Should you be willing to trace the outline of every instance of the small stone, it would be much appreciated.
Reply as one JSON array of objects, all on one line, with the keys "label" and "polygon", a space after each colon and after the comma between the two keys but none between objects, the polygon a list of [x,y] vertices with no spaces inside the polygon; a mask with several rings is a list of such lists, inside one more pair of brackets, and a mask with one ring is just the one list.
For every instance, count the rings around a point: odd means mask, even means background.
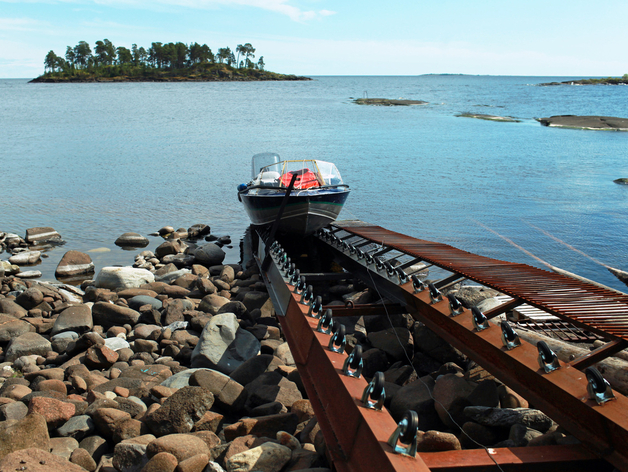
[{"label": "small stone", "polygon": [[167,452],[160,452],[153,456],[144,466],[141,470],[141,472],[174,472],[177,467],[178,463],[177,459],[174,455]]},{"label": "small stone", "polygon": [[79,447],[79,443],[76,439],[68,437],[63,437],[59,438],[50,438],[50,450],[53,454],[63,458],[69,461],[73,451]]},{"label": "small stone", "polygon": [[70,462],[77,465],[81,467],[89,472],[95,471],[97,467],[96,463],[87,450],[80,448],[75,449],[72,453],[70,457]]},{"label": "small stone", "polygon": [[113,466],[119,471],[124,472],[139,471],[148,461],[146,454],[149,445],[155,438],[151,435],[145,435],[121,441],[114,447]]},{"label": "small stone", "polygon": [[203,439],[190,434],[170,434],[158,438],[149,443],[147,448],[146,453],[149,458],[161,452],[167,452],[175,456],[179,462],[183,461],[198,454],[210,454],[208,446]]},{"label": "small stone", "polygon": [[62,311],[55,321],[51,333],[52,337],[62,332],[71,331],[81,334],[90,331],[93,327],[91,308],[87,305],[83,304],[69,307]]},{"label": "small stone", "polygon": [[253,418],[245,418],[224,428],[225,439],[229,441],[239,436],[243,436],[251,434],[261,437],[275,437],[278,431],[284,431],[292,435],[296,431],[296,427],[298,423],[298,418],[295,414],[289,413],[280,414],[264,416]]},{"label": "small stone", "polygon": [[178,463],[177,472],[203,472],[205,468],[209,462],[209,454],[198,454]]},{"label": "small stone", "polygon": [[145,237],[137,233],[133,232],[127,232],[118,237],[114,243],[118,246],[123,247],[136,247],[140,248],[145,247],[149,244],[149,240]]},{"label": "small stone", "polygon": [[26,265],[33,264],[37,263],[40,259],[41,255],[41,251],[24,251],[26,252],[21,252],[14,255],[9,258],[9,263],[17,265]]},{"label": "small stone", "polygon": [[454,434],[431,430],[426,432],[418,434],[417,441],[417,450],[421,452],[432,452],[454,450],[461,450],[461,446],[457,437]]},{"label": "small stone", "polygon": [[214,395],[208,390],[202,387],[193,387],[184,387],[166,399],[163,405],[155,411],[146,415],[145,421],[149,428],[158,435],[178,433],[187,433],[191,431],[195,423],[201,419],[206,412],[210,410],[214,402]]},{"label": "small stone", "polygon": [[226,464],[228,472],[247,472],[251,471],[270,472],[279,472],[290,459],[292,455],[292,451],[287,447],[271,442],[267,442],[249,450],[232,456],[226,460]]}]

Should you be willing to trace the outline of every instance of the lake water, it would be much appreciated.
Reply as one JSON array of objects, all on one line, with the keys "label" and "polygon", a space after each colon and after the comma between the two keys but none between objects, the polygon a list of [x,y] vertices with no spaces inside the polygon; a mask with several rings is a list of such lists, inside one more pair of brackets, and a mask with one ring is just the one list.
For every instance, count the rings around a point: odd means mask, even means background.
[{"label": "lake water", "polygon": [[[231,234],[236,247],[228,252],[228,262],[238,262],[237,244],[249,222],[236,196],[236,184],[250,180],[250,157],[257,152],[276,152],[286,158],[313,158],[335,162],[352,191],[340,218],[357,218],[423,239],[438,241],[487,256],[539,266],[538,262],[485,228],[491,228],[549,263],[619,289],[626,290],[605,268],[540,232],[537,227],[606,264],[628,271],[628,187],[612,183],[615,178],[628,177],[628,133],[558,129],[541,126],[534,118],[565,114],[628,116],[628,86],[577,86],[539,87],[534,84],[565,79],[552,77],[422,76],[414,77],[321,77],[302,82],[202,83],[28,84],[26,80],[0,80],[0,160],[4,172],[0,186],[0,230],[24,235],[27,227],[53,226],[68,243],[52,251],[37,269],[44,271],[44,279],[53,279],[55,268],[65,251],[107,248],[109,252],[89,252],[97,266],[132,263],[134,254],[112,244],[120,234],[131,230],[146,235],[165,225],[186,228],[196,223],[208,223],[215,234]],[[424,100],[428,105],[405,107],[358,106],[350,100],[364,96]],[[499,123],[455,116],[463,111],[517,117],[520,123]],[[151,237],[151,250],[162,241]]]}]

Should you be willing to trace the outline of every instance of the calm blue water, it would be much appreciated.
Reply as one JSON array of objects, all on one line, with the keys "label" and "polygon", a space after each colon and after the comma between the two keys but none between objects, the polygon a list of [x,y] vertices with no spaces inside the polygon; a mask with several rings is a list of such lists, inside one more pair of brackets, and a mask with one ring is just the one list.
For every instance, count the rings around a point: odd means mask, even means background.
[{"label": "calm blue water", "polygon": [[[236,197],[235,185],[249,180],[251,155],[270,150],[288,158],[316,158],[335,162],[353,191],[340,217],[358,218],[421,238],[443,242],[488,256],[535,265],[539,263],[483,227],[489,227],[550,263],[622,290],[627,288],[597,264],[531,227],[530,223],[607,264],[628,271],[628,187],[612,183],[615,178],[628,177],[628,133],[553,129],[543,127],[532,118],[563,114],[628,116],[628,87],[592,86],[537,87],[533,84],[564,79],[545,77],[424,76],[416,77],[318,77],[309,82],[207,83],[28,84],[26,80],[0,80],[0,160],[4,174],[0,186],[0,230],[24,234],[26,227],[51,226],[61,233],[68,245],[51,252],[40,268],[49,279],[65,250],[111,249],[105,253],[90,253],[97,266],[132,263],[134,254],[118,249],[112,242],[124,232],[150,233],[165,225],[186,228],[195,223],[208,223],[216,234],[230,234],[236,243],[249,222]],[[350,99],[364,96],[426,100],[429,105],[410,107],[371,107],[354,105]],[[518,117],[521,123],[498,123],[454,116],[462,111]],[[238,261],[237,248],[229,252],[229,263]],[[160,242],[153,237],[150,249]]]}]

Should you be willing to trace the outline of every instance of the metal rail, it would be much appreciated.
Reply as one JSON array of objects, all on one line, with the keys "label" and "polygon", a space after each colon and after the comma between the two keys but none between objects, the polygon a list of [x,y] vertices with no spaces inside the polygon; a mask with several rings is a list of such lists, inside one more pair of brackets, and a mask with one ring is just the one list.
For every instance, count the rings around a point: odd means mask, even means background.
[{"label": "metal rail", "polygon": [[[604,465],[597,457],[603,457],[622,470],[627,470],[626,431],[625,424],[628,401],[619,395],[617,400],[598,407],[587,399],[586,380],[582,373],[568,366],[545,376],[539,372],[536,349],[529,345],[507,352],[503,347],[498,328],[494,327],[478,332],[474,330],[469,310],[452,318],[447,302],[433,303],[427,290],[416,293],[411,282],[395,283],[386,271],[370,269],[359,263],[348,247],[335,252],[342,264],[366,283],[371,280],[386,297],[407,307],[414,316],[507,383],[517,383],[515,390],[531,394],[527,396],[570,431],[582,427],[582,423],[590,423],[585,433],[578,436],[595,450],[595,454],[580,446],[563,446],[454,451],[435,453],[420,453],[415,457],[396,453],[387,442],[398,426],[385,409],[378,411],[365,407],[361,397],[368,384],[364,379],[343,375],[342,370],[347,354],[331,351],[330,344],[331,335],[315,331],[320,319],[311,318],[313,293],[307,294],[305,286],[297,287],[286,279],[287,272],[276,256],[261,275],[266,284],[305,387],[326,440],[329,453],[337,470],[343,472],[421,470],[457,471],[485,470],[496,463],[506,470],[587,470]],[[260,237],[258,264],[261,268],[266,246]],[[350,309],[342,309],[344,316],[348,310],[358,315],[360,306]],[[368,314],[373,314],[373,305],[368,307]]]}]

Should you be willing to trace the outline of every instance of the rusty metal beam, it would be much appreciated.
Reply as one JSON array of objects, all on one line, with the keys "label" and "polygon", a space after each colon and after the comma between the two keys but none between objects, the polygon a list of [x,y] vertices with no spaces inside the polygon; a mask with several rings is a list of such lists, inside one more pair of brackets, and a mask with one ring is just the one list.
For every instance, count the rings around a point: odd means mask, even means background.
[{"label": "rusty metal beam", "polygon": [[589,353],[570,362],[569,363],[570,366],[579,370],[583,370],[587,367],[593,365],[622,350],[628,348],[628,342],[623,340],[614,340],[594,350]]},{"label": "rusty metal beam", "polygon": [[420,453],[421,457],[432,472],[485,472],[491,470],[497,471],[495,461],[504,472],[519,471],[550,472],[562,471],[577,472],[589,472],[593,470],[597,472],[610,472],[613,468],[610,464],[598,458],[580,445],[556,445],[552,446],[519,447],[513,448],[489,448],[489,455],[484,449],[463,450],[432,453]]}]

